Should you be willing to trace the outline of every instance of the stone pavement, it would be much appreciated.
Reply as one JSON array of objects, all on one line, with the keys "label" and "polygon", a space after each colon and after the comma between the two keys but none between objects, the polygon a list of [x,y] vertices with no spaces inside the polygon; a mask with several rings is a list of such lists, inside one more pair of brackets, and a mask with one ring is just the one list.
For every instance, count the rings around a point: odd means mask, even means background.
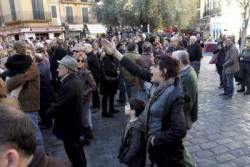
[{"label": "stone pavement", "polygon": [[[225,100],[217,95],[223,91],[218,89],[219,82],[219,78],[214,66],[208,64],[209,57],[205,55],[201,68],[201,72],[199,78],[199,119],[195,124],[191,131],[189,131],[186,139],[185,144],[194,157],[198,167],[250,167],[250,96],[246,96],[236,93],[231,100]],[[95,138],[91,145],[85,148],[85,151],[88,163],[88,167],[122,167],[117,160],[117,155],[121,138],[122,131],[126,118],[122,112],[116,114],[116,117],[111,119],[105,119],[101,118],[101,114],[97,113],[93,115],[94,132]],[[47,150],[52,155],[65,159],[67,159],[61,142],[60,142],[51,134],[51,130],[43,131]],[[240,86],[235,86],[236,91]]]}]

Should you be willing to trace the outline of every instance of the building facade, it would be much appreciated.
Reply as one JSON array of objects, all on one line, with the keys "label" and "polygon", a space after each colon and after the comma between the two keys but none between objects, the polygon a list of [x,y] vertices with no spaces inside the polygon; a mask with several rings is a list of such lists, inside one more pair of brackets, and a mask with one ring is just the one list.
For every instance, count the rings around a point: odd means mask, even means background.
[{"label": "building facade", "polygon": [[83,30],[83,24],[96,23],[96,18],[93,11],[93,8],[95,4],[95,0],[0,0],[0,36],[1,40],[10,41],[14,40],[41,39],[66,38],[64,36],[71,37],[80,36]]},{"label": "building facade", "polygon": [[79,38],[85,35],[83,31],[84,27],[88,24],[92,24],[97,22],[97,19],[94,13],[93,9],[96,2],[95,0],[61,0],[60,3],[60,10],[59,8],[61,15],[61,21],[64,26],[66,30],[66,38],[74,37],[78,37]]},{"label": "building facade", "polygon": [[[199,0],[200,5],[198,10],[199,12],[200,18],[197,25],[198,29],[204,33],[204,35],[213,40],[219,39],[218,38],[222,35],[234,35],[238,40],[243,24],[242,14],[242,10],[240,7],[239,3],[235,0]],[[248,33],[250,33],[250,29],[249,27]]]}]

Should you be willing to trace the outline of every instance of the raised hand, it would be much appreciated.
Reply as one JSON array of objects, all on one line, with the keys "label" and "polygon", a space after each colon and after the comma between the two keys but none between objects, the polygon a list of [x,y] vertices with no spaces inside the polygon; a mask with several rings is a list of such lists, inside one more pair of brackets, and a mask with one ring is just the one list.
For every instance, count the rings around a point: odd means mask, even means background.
[{"label": "raised hand", "polygon": [[113,55],[116,51],[116,48],[114,42],[111,42],[106,39],[102,39],[101,42],[105,52],[109,55]]}]

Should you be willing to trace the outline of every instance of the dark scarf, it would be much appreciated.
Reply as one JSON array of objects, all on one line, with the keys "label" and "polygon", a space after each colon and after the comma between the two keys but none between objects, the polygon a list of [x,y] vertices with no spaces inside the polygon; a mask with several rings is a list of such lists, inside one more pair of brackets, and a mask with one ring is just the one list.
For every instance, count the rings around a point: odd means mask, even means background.
[{"label": "dark scarf", "polygon": [[14,76],[18,74],[25,73],[31,65],[32,63],[32,58],[29,56],[20,54],[16,54],[12,56],[11,56],[8,58],[6,63],[5,66],[8,69],[4,72],[5,76],[11,77]]}]

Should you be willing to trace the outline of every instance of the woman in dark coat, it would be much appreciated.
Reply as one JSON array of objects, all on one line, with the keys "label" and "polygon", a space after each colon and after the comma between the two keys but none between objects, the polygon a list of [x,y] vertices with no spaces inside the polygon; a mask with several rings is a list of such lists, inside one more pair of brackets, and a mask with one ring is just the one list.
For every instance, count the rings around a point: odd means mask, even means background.
[{"label": "woman in dark coat", "polygon": [[221,42],[218,42],[218,46],[217,49],[212,53],[214,54],[218,54],[217,57],[216,64],[216,68],[220,78],[220,84],[219,88],[223,88],[223,74],[222,76],[223,65],[225,61],[225,49],[223,45],[223,41],[219,41]]},{"label": "woman in dark coat", "polygon": [[83,52],[78,52],[80,53],[75,53],[73,56],[76,60],[78,63],[78,74],[82,81],[83,91],[83,115],[83,124],[84,140],[84,144],[89,144],[91,140],[92,138],[93,140],[92,125],[91,105],[92,93],[95,89],[96,91],[96,84],[91,72],[91,71],[88,70],[87,57]]},{"label": "woman in dark coat", "polygon": [[[119,74],[118,69],[119,67],[117,61],[111,56],[107,55],[102,59],[101,64],[102,74],[102,78],[100,87],[100,91],[103,96],[102,99],[102,116],[105,117],[113,117],[112,113],[116,113],[117,112],[114,108],[114,97],[117,91],[118,87],[118,82]],[[109,113],[107,110],[107,105],[109,99]]]},{"label": "woman in dark coat", "polygon": [[144,80],[154,83],[155,87],[155,91],[153,92],[148,105],[147,109],[144,114],[144,120],[146,123],[146,134],[148,145],[148,151],[151,162],[159,167],[164,167],[168,166],[175,167],[180,167],[184,166],[184,146],[182,140],[186,134],[186,125],[183,110],[184,100],[183,95],[178,77],[179,67],[178,61],[170,57],[160,57],[158,62],[155,66],[151,67],[151,71],[145,70],[140,68],[118,52],[108,40],[102,40],[102,43],[107,53],[114,56],[119,60],[121,65],[125,68],[132,74],[139,77]]},{"label": "woman in dark coat", "polygon": [[52,119],[47,118],[46,116],[46,112],[49,107],[54,100],[54,96],[52,93],[52,89],[50,83],[50,72],[48,67],[43,63],[44,57],[45,55],[41,53],[36,53],[35,55],[35,59],[38,65],[40,76],[40,108],[39,113],[41,118],[40,127],[40,128],[44,129],[48,128],[52,126]]},{"label": "woman in dark coat", "polygon": [[97,89],[94,92],[93,90],[93,95],[92,99],[93,107],[92,105],[93,111],[91,112],[97,112],[99,110],[100,106],[100,99],[99,95],[98,88],[99,87],[102,75],[101,71],[99,55],[98,55],[99,53],[93,50],[92,46],[89,44],[85,44],[84,46],[84,50],[87,56],[88,69],[90,70],[95,80]]},{"label": "woman in dark coat", "polygon": [[[245,47],[242,52],[240,56],[240,72],[242,76],[242,81],[240,82],[241,84],[241,89],[238,90],[238,92],[243,92],[243,95],[250,95],[250,40],[249,38],[246,40]],[[245,92],[245,87],[247,88]]]}]

